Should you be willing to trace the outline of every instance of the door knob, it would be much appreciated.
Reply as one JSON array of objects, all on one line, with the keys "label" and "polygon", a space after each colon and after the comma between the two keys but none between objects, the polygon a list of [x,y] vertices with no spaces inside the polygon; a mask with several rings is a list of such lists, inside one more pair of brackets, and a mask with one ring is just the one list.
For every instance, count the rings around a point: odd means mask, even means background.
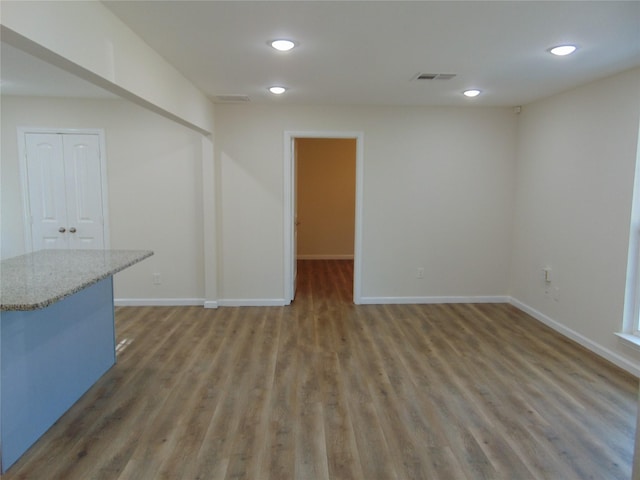
[{"label": "door knob", "polygon": [[67,230],[63,227],[60,227],[58,231],[61,233],[63,233]]},{"label": "door knob", "polygon": [[69,231],[72,233],[76,233],[76,229],[75,227],[71,227]]}]

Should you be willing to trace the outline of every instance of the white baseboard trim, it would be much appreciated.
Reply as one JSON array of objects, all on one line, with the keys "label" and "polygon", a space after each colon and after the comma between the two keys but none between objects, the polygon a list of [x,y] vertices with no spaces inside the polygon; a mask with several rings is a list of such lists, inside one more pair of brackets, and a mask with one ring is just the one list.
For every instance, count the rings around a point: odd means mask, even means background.
[{"label": "white baseboard trim", "polygon": [[449,303],[509,303],[510,297],[506,296],[440,296],[436,297],[359,297],[359,304],[426,304]]},{"label": "white baseboard trim", "polygon": [[298,260],[354,260],[354,254],[347,254],[343,255],[337,254],[298,254],[297,257]]},{"label": "white baseboard trim", "polygon": [[149,299],[128,299],[118,298],[114,300],[114,306],[202,306],[204,303],[204,299],[200,298],[169,298],[155,299],[157,298]]},{"label": "white baseboard trim", "polygon": [[205,308],[231,307],[252,306],[282,306],[290,304],[281,299],[223,299],[216,301],[208,301],[198,298],[177,298],[155,299],[127,299],[119,298],[114,300],[114,306],[202,306]]},{"label": "white baseboard trim", "polygon": [[282,298],[278,299],[221,299],[217,301],[218,306],[223,307],[234,307],[257,306],[284,306],[289,304]]},{"label": "white baseboard trim", "polygon": [[640,378],[640,367],[627,359],[591,340],[579,333],[554,320],[541,312],[514,298],[510,298],[510,303],[514,306],[563,335],[578,343],[596,354],[604,358],[635,376]]}]

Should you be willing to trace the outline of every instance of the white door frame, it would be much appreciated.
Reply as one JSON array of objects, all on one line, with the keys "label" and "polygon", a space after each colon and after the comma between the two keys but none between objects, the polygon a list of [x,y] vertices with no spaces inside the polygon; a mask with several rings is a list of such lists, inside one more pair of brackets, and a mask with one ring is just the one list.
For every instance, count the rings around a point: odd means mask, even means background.
[{"label": "white door frame", "polygon": [[363,132],[327,131],[284,131],[284,138],[284,260],[285,304],[290,304],[293,299],[294,291],[294,271],[296,259],[294,258],[294,207],[297,200],[295,197],[294,184],[296,174],[293,148],[294,138],[325,138],[330,139],[339,138],[356,140],[355,232],[354,249],[354,267],[353,300],[355,304],[361,304],[361,269],[362,231],[363,183],[363,146],[364,136]]},{"label": "white door frame", "polygon": [[25,242],[25,252],[29,253],[33,251],[32,235],[32,224],[31,220],[27,170],[26,145],[26,134],[34,133],[47,134],[87,134],[98,135],[99,140],[101,172],[104,246],[105,250],[110,248],[110,240],[108,206],[108,185],[107,178],[105,133],[103,129],[79,129],[35,127],[17,127],[19,164],[22,194],[23,200],[23,218]]}]

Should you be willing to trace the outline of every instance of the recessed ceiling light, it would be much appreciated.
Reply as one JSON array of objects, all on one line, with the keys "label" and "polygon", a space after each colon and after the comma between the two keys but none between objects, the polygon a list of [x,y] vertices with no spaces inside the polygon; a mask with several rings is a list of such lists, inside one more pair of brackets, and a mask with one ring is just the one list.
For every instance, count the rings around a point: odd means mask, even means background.
[{"label": "recessed ceiling light", "polygon": [[279,95],[283,94],[287,89],[286,87],[278,86],[273,86],[268,88],[269,92],[273,93],[271,94]]},{"label": "recessed ceiling light", "polygon": [[288,51],[292,49],[296,46],[295,42],[285,39],[277,39],[269,42],[268,42],[270,46],[271,46],[275,49],[283,52]]},{"label": "recessed ceiling light", "polygon": [[558,45],[560,46],[553,47],[548,50],[551,54],[558,56],[563,56],[568,55],[576,51],[577,47],[573,45]]},{"label": "recessed ceiling light", "polygon": [[480,95],[481,91],[477,89],[470,89],[463,92],[463,95],[471,98]]}]

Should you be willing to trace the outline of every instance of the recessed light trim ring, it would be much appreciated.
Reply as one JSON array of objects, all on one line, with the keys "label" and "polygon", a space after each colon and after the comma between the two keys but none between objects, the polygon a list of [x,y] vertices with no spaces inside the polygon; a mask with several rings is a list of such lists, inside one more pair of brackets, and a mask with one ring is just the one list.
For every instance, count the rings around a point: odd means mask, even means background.
[{"label": "recessed light trim ring", "polygon": [[463,95],[469,98],[471,98],[479,96],[481,94],[481,90],[477,89],[468,89],[464,91],[463,90]]},{"label": "recessed light trim ring", "polygon": [[298,45],[297,43],[289,39],[274,39],[276,40],[271,40],[267,42],[271,47],[277,50],[282,52],[286,52],[291,50]]},{"label": "recessed light trim ring", "polygon": [[270,86],[272,87],[268,87],[268,91],[271,93],[275,95],[280,95],[286,92],[287,91],[287,87],[279,86]]},{"label": "recessed light trim ring", "polygon": [[569,55],[573,53],[577,50],[577,46],[570,44],[562,44],[564,45],[559,45],[549,48],[548,52],[556,56],[564,56]]}]

